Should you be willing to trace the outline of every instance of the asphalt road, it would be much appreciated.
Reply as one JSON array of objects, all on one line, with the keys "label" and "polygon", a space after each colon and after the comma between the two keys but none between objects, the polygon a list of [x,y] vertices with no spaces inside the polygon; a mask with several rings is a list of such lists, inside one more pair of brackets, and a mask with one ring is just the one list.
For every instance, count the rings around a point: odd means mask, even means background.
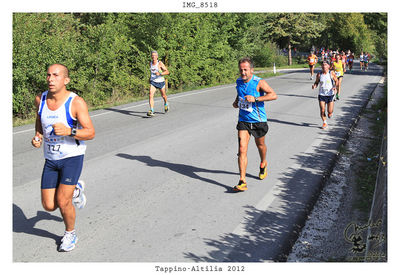
[{"label": "asphalt road", "polygon": [[79,239],[76,250],[69,253],[60,253],[56,250],[65,229],[59,211],[48,213],[42,209],[40,198],[40,178],[44,161],[42,150],[33,148],[29,143],[34,134],[33,125],[13,128],[13,261],[19,262],[245,262],[278,261],[284,258],[320,189],[324,177],[330,170],[339,147],[368,97],[381,78],[379,67],[372,64],[367,72],[355,71],[344,76],[342,98],[335,103],[334,117],[328,121],[329,128],[322,131],[317,100],[317,90],[312,90],[307,70],[301,70],[266,80],[278,95],[278,100],[266,103],[270,130],[267,135],[268,177],[261,182],[258,178],[259,157],[253,139],[250,143],[247,181],[249,190],[242,193],[232,193],[232,187],[238,183],[237,152],[237,110],[231,106],[236,94],[234,84],[183,93],[169,96],[170,112],[163,114],[161,99],[156,99],[155,118],[146,118],[148,106],[146,101],[96,111],[91,113],[97,136],[88,145],[81,179],[85,180],[88,202],[85,208],[77,213],[76,229]]}]

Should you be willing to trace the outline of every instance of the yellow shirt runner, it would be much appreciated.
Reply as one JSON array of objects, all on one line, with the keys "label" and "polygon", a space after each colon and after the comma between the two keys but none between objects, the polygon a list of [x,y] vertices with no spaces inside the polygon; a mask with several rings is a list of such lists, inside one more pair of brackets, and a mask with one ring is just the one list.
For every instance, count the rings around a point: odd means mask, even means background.
[{"label": "yellow shirt runner", "polygon": [[343,68],[343,64],[341,60],[338,61],[333,63],[333,67],[336,75],[338,77],[342,77],[344,74]]}]

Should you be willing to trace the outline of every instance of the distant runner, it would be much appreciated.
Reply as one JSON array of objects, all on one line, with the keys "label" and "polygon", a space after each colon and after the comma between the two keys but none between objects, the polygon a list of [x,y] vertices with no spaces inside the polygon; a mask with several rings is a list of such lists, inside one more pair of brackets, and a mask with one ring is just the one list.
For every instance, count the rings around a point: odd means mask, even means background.
[{"label": "distant runner", "polygon": [[364,54],[362,51],[359,58],[360,58],[360,69],[362,72],[364,65]]},{"label": "distant runner", "polygon": [[341,85],[343,77],[345,70],[344,65],[339,55],[340,54],[336,54],[335,59],[331,66],[331,69],[334,69],[337,79],[338,77],[338,82],[336,86],[336,91],[337,89],[336,96],[336,100],[340,100]]},{"label": "distant runner", "polygon": [[320,85],[318,98],[320,110],[320,115],[323,122],[322,129],[326,129],[328,125],[327,122],[325,108],[328,107],[328,118],[332,117],[334,109],[334,99],[336,88],[338,84],[338,80],[334,72],[329,70],[330,66],[327,61],[322,61],[322,72],[317,74],[315,82],[312,86],[312,90],[316,88]]},{"label": "distant runner", "polygon": [[344,51],[342,51],[341,56],[341,60],[344,67],[344,71],[346,71],[347,59],[347,57]]},{"label": "distant runner", "polygon": [[365,51],[364,58],[364,67],[366,72],[368,69],[369,62],[370,56],[367,51],[366,53]]},{"label": "distant runner", "polygon": [[353,64],[354,60],[354,54],[351,52],[350,52],[347,59],[349,70],[352,71]]},{"label": "distant runner", "polygon": [[313,51],[311,51],[307,59],[309,65],[310,71],[310,80],[312,80],[314,75],[314,71],[315,65],[318,61],[318,57],[315,55]]},{"label": "distant runner", "polygon": [[157,89],[159,89],[163,98],[164,102],[164,109],[165,113],[169,111],[169,106],[167,101],[167,97],[165,84],[165,80],[163,76],[170,74],[167,68],[162,62],[158,60],[158,55],[157,51],[152,51],[151,54],[150,71],[151,71],[150,82],[149,101],[150,109],[146,115],[150,117],[154,116],[154,95]]},{"label": "distant runner", "polygon": [[261,159],[259,178],[264,179],[267,175],[267,169],[265,136],[268,131],[267,117],[265,108],[264,101],[269,101],[277,99],[277,96],[273,89],[269,86],[265,80],[253,75],[254,64],[250,58],[242,58],[239,62],[239,70],[241,77],[237,79],[236,84],[237,96],[233,104],[233,108],[239,108],[239,120],[237,125],[239,149],[238,156],[238,162],[240,174],[240,179],[238,185],[234,186],[233,191],[243,191],[247,190],[246,175],[247,161],[247,151],[251,135],[254,136],[256,145]]}]

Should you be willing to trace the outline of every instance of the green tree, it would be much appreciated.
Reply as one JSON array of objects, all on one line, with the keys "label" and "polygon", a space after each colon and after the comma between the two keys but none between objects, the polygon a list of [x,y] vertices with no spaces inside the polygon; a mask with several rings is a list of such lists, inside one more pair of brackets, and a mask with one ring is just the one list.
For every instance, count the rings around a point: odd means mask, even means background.
[{"label": "green tree", "polygon": [[45,90],[47,88],[45,79],[47,66],[53,63],[63,63],[74,71],[76,67],[77,62],[81,57],[81,48],[79,43],[80,39],[78,28],[78,23],[71,14],[14,13],[13,16],[13,113],[18,116],[25,117],[32,113],[34,109],[33,101],[36,94]]},{"label": "green tree", "polygon": [[387,13],[364,13],[364,22],[373,33],[373,37],[376,53],[379,58],[387,59]]},{"label": "green tree", "polygon": [[265,23],[266,37],[272,39],[273,41],[280,42],[288,48],[289,55],[288,56],[288,65],[292,65],[292,59],[291,52],[292,46],[297,45],[316,38],[320,36],[325,27],[324,25],[317,21],[316,22],[317,15],[309,13],[274,13],[266,15]]}]

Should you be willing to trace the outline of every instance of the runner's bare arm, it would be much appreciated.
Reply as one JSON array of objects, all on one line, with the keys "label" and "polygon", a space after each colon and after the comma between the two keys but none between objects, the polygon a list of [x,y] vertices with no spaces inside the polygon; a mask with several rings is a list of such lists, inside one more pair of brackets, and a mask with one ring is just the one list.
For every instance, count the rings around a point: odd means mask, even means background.
[{"label": "runner's bare arm", "polygon": [[86,103],[81,97],[77,97],[74,101],[73,107],[75,110],[76,117],[79,123],[82,127],[82,129],[77,130],[77,132],[75,136],[75,139],[82,140],[90,140],[94,138],[95,136],[95,130],[90,117],[89,115],[88,108]]},{"label": "runner's bare arm", "polygon": [[234,108],[238,108],[239,107],[238,104],[238,96],[236,96],[236,98],[232,105],[233,105]]},{"label": "runner's bare arm", "polygon": [[164,63],[160,61],[159,64],[160,70],[161,68],[162,73],[159,74],[161,75],[169,75],[169,72],[167,68],[164,64]]},{"label": "runner's bare arm", "polygon": [[318,73],[316,77],[315,83],[312,85],[312,89],[316,89],[314,88],[318,87],[320,80],[320,73]]},{"label": "runner's bare arm", "polygon": [[333,72],[331,72],[331,76],[334,80],[335,84],[335,86],[338,86],[339,82],[339,81],[335,73]]},{"label": "runner's bare arm", "polygon": [[[258,84],[257,87],[257,91],[261,91],[265,92],[265,95],[257,98],[258,101],[269,101],[276,100],[277,98],[277,96],[275,92],[268,84],[265,80],[261,80]],[[255,102],[255,97],[253,96],[245,96],[246,100],[249,102]]]},{"label": "runner's bare arm", "polygon": [[41,121],[38,113],[39,109],[40,102],[41,98],[41,94],[40,94],[35,97],[35,100],[36,112],[35,131],[35,136],[33,137],[31,142],[34,147],[38,148],[41,146],[42,140],[43,131],[42,130]]}]

